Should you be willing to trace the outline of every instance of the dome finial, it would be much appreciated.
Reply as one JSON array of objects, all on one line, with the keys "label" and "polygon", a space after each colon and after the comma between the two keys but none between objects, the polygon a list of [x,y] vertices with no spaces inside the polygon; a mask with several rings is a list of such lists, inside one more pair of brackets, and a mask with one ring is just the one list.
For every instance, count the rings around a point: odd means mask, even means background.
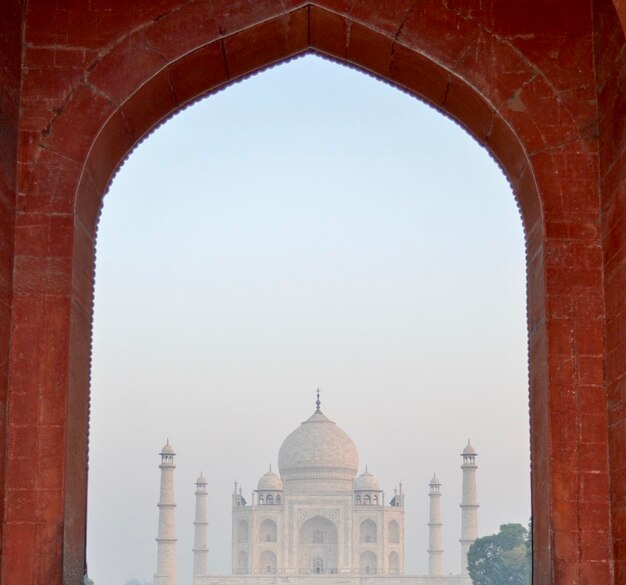
[{"label": "dome finial", "polygon": [[316,412],[321,412],[320,408],[321,404],[320,399],[320,392],[318,387],[316,392],[317,396],[316,405]]}]

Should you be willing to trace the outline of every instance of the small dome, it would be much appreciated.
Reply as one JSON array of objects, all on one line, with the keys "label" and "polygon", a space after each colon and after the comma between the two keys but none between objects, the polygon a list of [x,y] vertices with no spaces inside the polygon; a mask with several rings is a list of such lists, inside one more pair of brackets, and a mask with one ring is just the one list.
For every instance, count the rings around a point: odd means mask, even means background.
[{"label": "small dome", "polygon": [[467,445],[464,449],[462,455],[477,455],[477,453],[474,447],[473,447],[468,438],[468,442]]},{"label": "small dome", "polygon": [[257,485],[257,491],[283,491],[283,483],[281,479],[278,475],[271,471],[271,467],[270,470],[261,477]]},{"label": "small dome", "polygon": [[433,486],[434,485],[442,485],[440,481],[437,477],[436,474],[434,474],[432,479],[430,480],[429,485]]},{"label": "small dome", "polygon": [[316,410],[311,417],[306,420],[287,437],[280,448],[278,459],[280,474],[284,479],[298,479],[313,478],[324,479],[333,477],[351,480],[355,477],[358,467],[358,453],[355,445],[348,435],[320,411]]},{"label": "small dome", "polygon": [[207,483],[207,481],[202,472],[195,483],[198,485],[198,484],[202,485],[206,485]]},{"label": "small dome", "polygon": [[169,438],[164,446],[163,446],[160,454],[164,454],[175,455],[174,449],[172,447],[169,443]]},{"label": "small dome", "polygon": [[367,470],[357,478],[354,483],[354,487],[355,491],[381,491],[379,484],[375,477],[370,473]]}]

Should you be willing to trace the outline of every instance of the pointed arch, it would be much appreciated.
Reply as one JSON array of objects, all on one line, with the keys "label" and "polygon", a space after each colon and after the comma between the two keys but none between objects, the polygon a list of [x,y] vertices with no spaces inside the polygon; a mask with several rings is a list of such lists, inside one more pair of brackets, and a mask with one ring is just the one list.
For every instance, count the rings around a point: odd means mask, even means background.
[{"label": "pointed arch", "polygon": [[399,574],[400,566],[398,553],[395,551],[391,551],[388,556],[388,570],[389,574]]},{"label": "pointed arch", "polygon": [[[578,453],[593,441],[602,455],[592,459],[594,476],[608,478],[605,394],[589,388],[605,388],[604,301],[603,297],[597,150],[588,134],[594,118],[568,107],[567,90],[584,91],[594,80],[593,67],[553,67],[525,56],[520,39],[506,34],[496,13],[467,14],[459,3],[377,3],[365,0],[349,10],[324,0],[315,4],[251,3],[247,10],[227,10],[220,0],[209,15],[190,2],[160,15],[135,16],[132,27],[125,20],[94,40],[98,50],[88,51],[63,92],[62,108],[52,107],[38,96],[47,94],[50,79],[26,68],[22,96],[33,129],[25,129],[19,162],[20,228],[15,233],[14,289],[11,304],[16,320],[12,327],[9,387],[19,403],[20,388],[38,388],[45,379],[50,403],[62,406],[33,423],[32,452],[22,451],[26,459],[37,457],[36,446],[61,438],[63,447],[50,464],[50,478],[62,478],[46,511],[46,531],[63,525],[62,537],[51,539],[42,556],[63,567],[62,579],[69,583],[81,575],[85,565],[85,545],[89,372],[95,231],[103,197],[112,176],[127,153],[157,125],[198,98],[281,61],[312,51],[359,68],[422,98],[464,125],[503,167],[516,193],[527,237],[531,440],[536,583],[551,583],[557,558],[571,550],[570,518],[586,518],[591,512],[586,502],[565,497],[574,481],[581,486],[592,465]],[[594,516],[610,526],[608,479],[596,488]],[[45,330],[50,352],[36,358],[38,367],[24,368],[24,356],[32,356],[32,338]],[[577,532],[579,556],[606,568],[608,558]],[[38,214],[45,214],[47,233],[64,234],[36,247],[30,233]],[[21,533],[17,521],[5,524],[5,550],[18,545]],[[581,354],[581,342],[593,339],[594,355]],[[19,315],[29,314],[28,334],[22,332]],[[13,510],[18,497],[8,490],[8,510]],[[588,35],[568,36],[572,43],[586,43]],[[31,511],[26,520],[35,525],[37,511]],[[25,57],[37,49],[25,44]]]},{"label": "pointed arch", "polygon": [[359,570],[361,574],[366,575],[373,575],[377,574],[378,570],[377,565],[377,559],[376,555],[373,551],[369,550],[361,553],[360,558]]},{"label": "pointed arch", "polygon": [[245,550],[239,550],[237,558],[237,574],[246,574],[249,572],[248,557],[248,552]]},{"label": "pointed arch", "polygon": [[313,516],[302,523],[298,531],[297,563],[298,571],[303,574],[336,574],[339,567],[339,542],[338,529],[335,523],[329,519],[321,516]]},{"label": "pointed arch", "polygon": [[237,543],[248,543],[248,538],[249,531],[248,522],[244,520],[240,520],[237,524]]},{"label": "pointed arch", "polygon": [[275,521],[271,519],[265,519],[261,524],[259,530],[259,542],[277,542],[277,536],[278,534],[277,525]]},{"label": "pointed arch", "polygon": [[390,543],[396,544],[400,542],[400,533],[399,526],[396,520],[391,520],[388,524],[388,538]]},{"label": "pointed arch", "polygon": [[261,553],[260,557],[260,561],[259,574],[275,574],[277,571],[277,559],[276,554],[272,551],[266,550]]},{"label": "pointed arch", "polygon": [[366,519],[360,523],[359,532],[359,541],[362,543],[377,543],[377,526],[375,522],[370,519]]}]

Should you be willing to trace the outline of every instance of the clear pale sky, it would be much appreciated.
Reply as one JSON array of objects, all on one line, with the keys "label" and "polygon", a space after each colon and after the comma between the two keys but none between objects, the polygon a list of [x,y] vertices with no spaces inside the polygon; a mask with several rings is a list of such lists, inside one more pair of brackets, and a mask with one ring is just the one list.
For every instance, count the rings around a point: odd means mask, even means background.
[{"label": "clear pale sky", "polygon": [[359,72],[309,56],[262,73],[210,97],[178,114],[136,149],[117,175],[105,200],[97,247],[89,480],[88,568],[96,585],[123,585],[131,577],[151,579],[155,571],[160,449],[168,437],[176,452],[176,472],[178,585],[191,585],[194,481],[202,470],[209,481],[210,572],[230,573],[230,499],[234,480],[240,481],[247,499],[270,463],[275,469],[281,441],[314,411],[315,388],[321,389],[322,410],[352,437],[359,451],[361,472],[367,464],[389,497],[400,480],[406,493],[405,569],[410,574],[427,572],[428,482],[435,471],[443,484],[444,568],[456,574],[460,567],[461,452],[469,437],[478,451],[479,533],[495,533],[502,522],[527,523],[530,515],[528,403],[523,229],[509,183],[489,156],[465,131],[420,101]]}]

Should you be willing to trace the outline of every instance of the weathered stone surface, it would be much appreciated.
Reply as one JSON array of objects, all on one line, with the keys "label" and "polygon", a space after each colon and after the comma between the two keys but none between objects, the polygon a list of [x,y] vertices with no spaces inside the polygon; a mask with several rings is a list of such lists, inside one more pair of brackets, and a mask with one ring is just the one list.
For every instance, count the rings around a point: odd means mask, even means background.
[{"label": "weathered stone surface", "polygon": [[[520,207],[527,236],[531,442],[536,585],[626,582],[626,222],[626,1],[430,0],[419,1],[321,0],[312,5],[300,0],[159,0],[67,2],[4,0],[0,22],[0,393],[1,583],[8,585],[79,585],[84,571],[88,393],[94,234],[103,193],[124,155],[156,125],[198,96],[299,53],[313,50],[373,73],[425,99],[466,126],[493,154],[510,178]],[[23,485],[35,473],[38,481]]]}]

